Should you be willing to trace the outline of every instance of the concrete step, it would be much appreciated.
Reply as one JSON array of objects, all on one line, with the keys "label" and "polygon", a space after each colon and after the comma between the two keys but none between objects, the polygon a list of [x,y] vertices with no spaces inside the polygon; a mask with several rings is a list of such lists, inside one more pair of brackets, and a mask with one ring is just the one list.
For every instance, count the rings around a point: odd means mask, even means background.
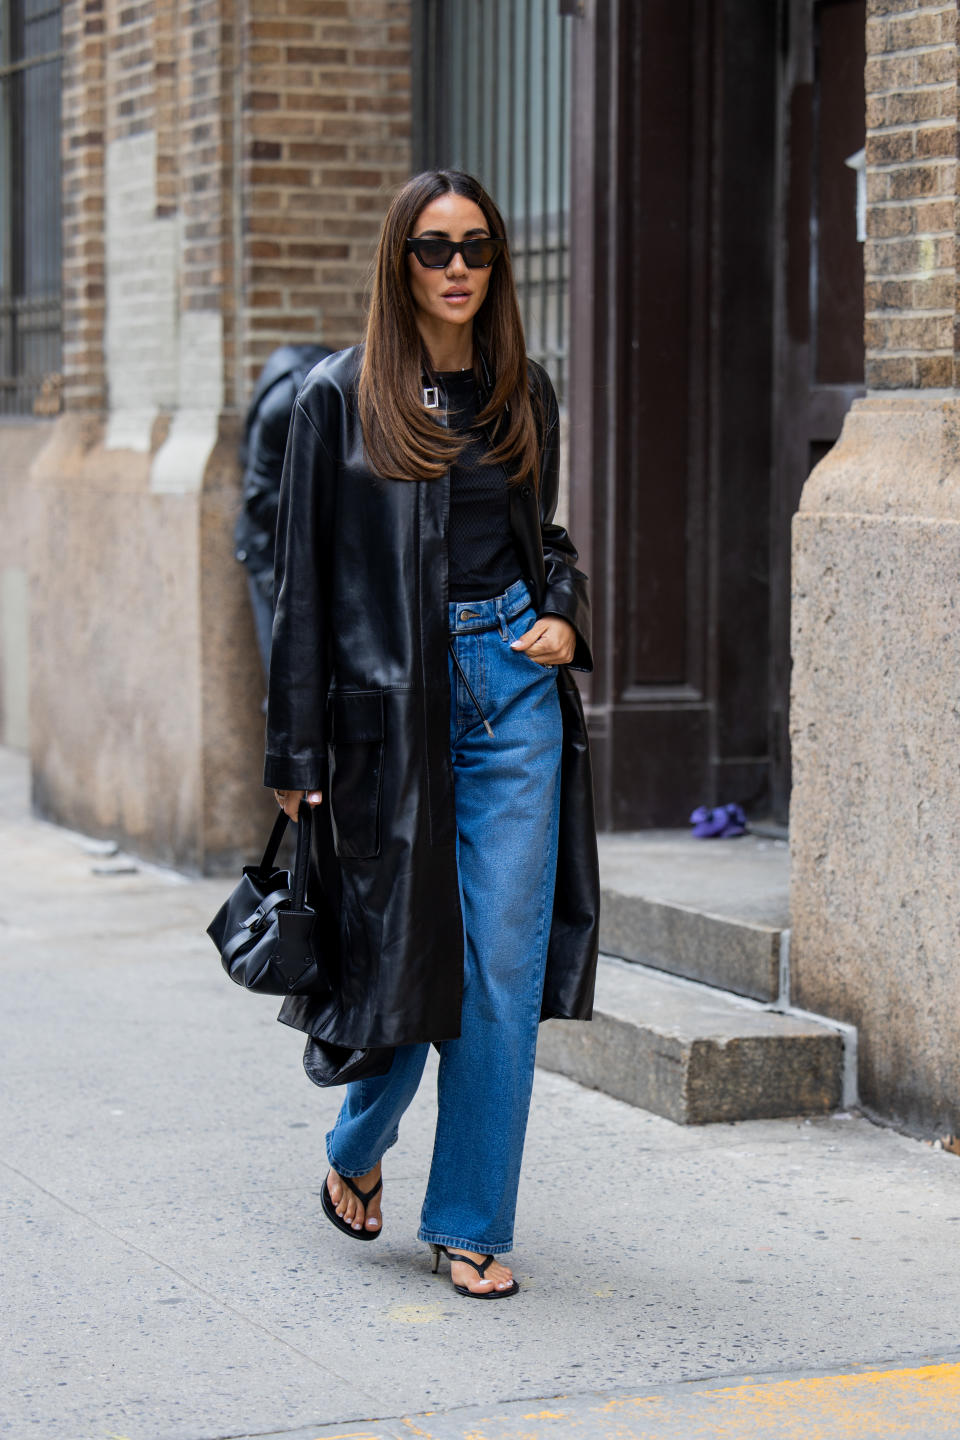
[{"label": "concrete step", "polygon": [[635,961],[761,1001],[772,1002],[780,995],[781,946],[789,924],[789,850],[785,841],[747,835],[733,840],[694,840],[687,831],[651,831],[602,835],[599,842],[602,895],[601,948],[604,953]]},{"label": "concrete step", "polygon": [[816,1021],[776,1012],[762,1005],[640,965],[601,957],[593,1022],[549,1021],[540,1026],[537,1064],[683,1125],[828,1112],[841,1104],[843,1075],[843,1038],[837,1030]]}]

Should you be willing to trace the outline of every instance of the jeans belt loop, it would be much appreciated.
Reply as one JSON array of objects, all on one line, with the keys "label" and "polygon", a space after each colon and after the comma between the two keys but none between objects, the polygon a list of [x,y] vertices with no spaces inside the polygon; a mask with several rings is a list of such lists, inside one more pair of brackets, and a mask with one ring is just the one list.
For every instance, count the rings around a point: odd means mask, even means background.
[{"label": "jeans belt loop", "polygon": [[496,602],[497,617],[500,636],[502,640],[506,641],[510,638],[507,626],[506,608],[503,596],[498,596]]}]

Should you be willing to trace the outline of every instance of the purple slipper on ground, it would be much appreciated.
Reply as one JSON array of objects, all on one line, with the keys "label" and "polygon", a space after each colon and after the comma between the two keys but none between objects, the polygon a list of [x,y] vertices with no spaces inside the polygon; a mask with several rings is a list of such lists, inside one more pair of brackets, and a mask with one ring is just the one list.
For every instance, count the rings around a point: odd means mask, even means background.
[{"label": "purple slipper on ground", "polygon": [[697,808],[690,816],[690,822],[693,826],[692,834],[694,838],[732,838],[743,835],[746,831],[746,817],[740,805],[732,803],[714,808],[703,806]]}]

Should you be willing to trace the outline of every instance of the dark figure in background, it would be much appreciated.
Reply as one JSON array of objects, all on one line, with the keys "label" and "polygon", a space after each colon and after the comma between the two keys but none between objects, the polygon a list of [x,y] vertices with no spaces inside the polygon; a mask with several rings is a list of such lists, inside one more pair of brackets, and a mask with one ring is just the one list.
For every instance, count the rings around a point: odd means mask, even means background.
[{"label": "dark figure in background", "polygon": [[290,421],[297,394],[308,373],[321,360],[333,352],[327,346],[315,345],[282,345],[270,355],[259,377],[247,413],[239,457],[243,470],[243,507],[237,519],[234,537],[236,559],[246,566],[257,639],[265,676],[268,672],[274,605],[274,556],[280,483]]}]

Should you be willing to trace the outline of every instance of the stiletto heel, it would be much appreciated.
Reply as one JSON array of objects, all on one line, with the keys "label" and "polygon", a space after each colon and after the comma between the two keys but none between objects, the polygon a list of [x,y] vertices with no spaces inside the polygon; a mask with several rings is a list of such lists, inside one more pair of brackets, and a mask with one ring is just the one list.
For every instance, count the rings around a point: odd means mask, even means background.
[{"label": "stiletto heel", "polygon": [[[459,1252],[449,1250],[445,1245],[429,1242],[433,1257],[432,1273],[437,1274],[441,1253],[447,1256],[451,1263],[456,1262],[468,1264],[477,1271],[481,1279],[485,1279],[485,1272],[494,1259],[493,1255],[486,1255],[482,1262],[475,1261],[468,1256]],[[495,1299],[511,1297],[519,1291],[519,1283],[514,1280],[510,1286],[504,1290],[476,1291],[470,1289],[466,1286],[453,1283],[454,1290],[459,1294],[470,1298],[485,1299]]]}]

